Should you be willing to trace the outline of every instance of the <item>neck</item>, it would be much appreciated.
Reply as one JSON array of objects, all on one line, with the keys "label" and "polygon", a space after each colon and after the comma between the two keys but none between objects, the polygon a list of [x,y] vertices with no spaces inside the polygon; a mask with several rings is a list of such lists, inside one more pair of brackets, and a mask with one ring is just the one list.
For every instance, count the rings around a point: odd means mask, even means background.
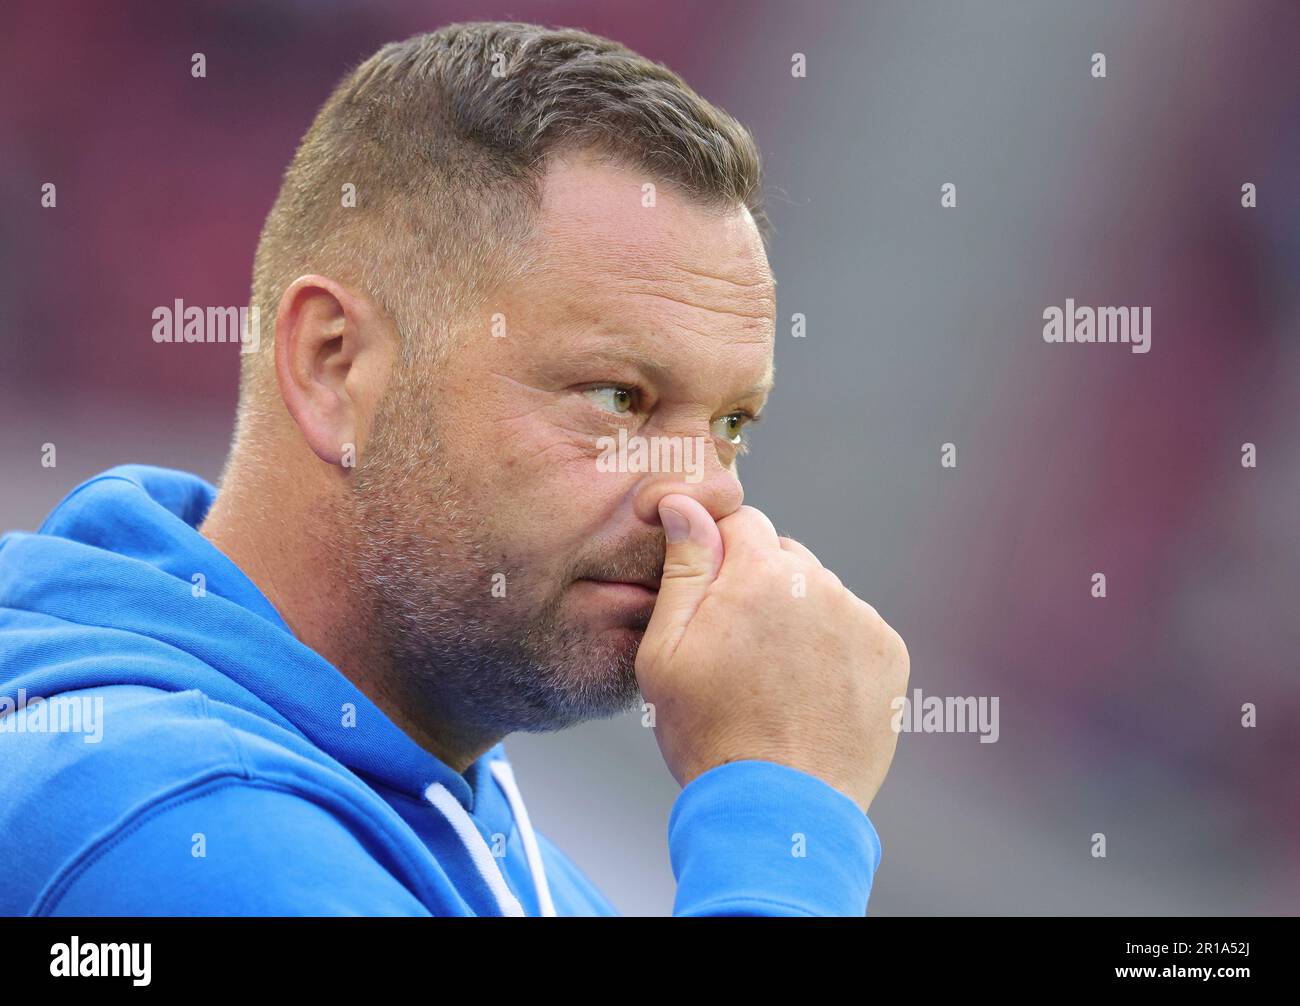
[{"label": "neck", "polygon": [[503,738],[486,734],[435,709],[415,707],[400,685],[402,668],[394,663],[382,633],[374,631],[379,613],[347,566],[348,529],[336,518],[340,507],[330,505],[346,487],[336,469],[316,459],[261,460],[245,465],[236,454],[224,475],[220,492],[198,531],[242,570],[272,604],[298,640],[331,663],[416,743],[460,774]]}]

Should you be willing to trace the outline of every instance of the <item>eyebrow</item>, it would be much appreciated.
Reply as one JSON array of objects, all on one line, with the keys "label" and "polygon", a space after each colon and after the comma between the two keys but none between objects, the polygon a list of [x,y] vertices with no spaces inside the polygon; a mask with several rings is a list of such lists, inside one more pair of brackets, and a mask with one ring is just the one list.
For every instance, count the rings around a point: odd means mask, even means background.
[{"label": "eyebrow", "polygon": [[762,397],[766,398],[771,392],[774,386],[774,365],[770,364],[764,376],[760,381],[744,392],[739,397],[743,398],[756,397]]},{"label": "eyebrow", "polygon": [[[662,362],[632,347],[603,345],[598,347],[582,347],[577,351],[585,358],[625,365],[638,370],[656,379],[661,383],[665,383],[670,371],[670,365]],[[765,375],[757,382],[734,398],[766,397],[772,391],[774,384],[774,365],[770,360]]]}]

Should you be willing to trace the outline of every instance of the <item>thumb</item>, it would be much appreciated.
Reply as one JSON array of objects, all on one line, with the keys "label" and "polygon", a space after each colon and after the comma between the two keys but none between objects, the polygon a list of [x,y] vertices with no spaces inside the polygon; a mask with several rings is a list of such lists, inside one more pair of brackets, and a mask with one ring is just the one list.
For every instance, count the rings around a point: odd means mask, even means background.
[{"label": "thumb", "polygon": [[668,494],[660,501],[658,510],[667,542],[664,565],[656,603],[643,641],[653,641],[651,652],[672,653],[686,628],[717,574],[723,559],[722,537],[716,523],[706,509],[696,499],[680,494]]}]

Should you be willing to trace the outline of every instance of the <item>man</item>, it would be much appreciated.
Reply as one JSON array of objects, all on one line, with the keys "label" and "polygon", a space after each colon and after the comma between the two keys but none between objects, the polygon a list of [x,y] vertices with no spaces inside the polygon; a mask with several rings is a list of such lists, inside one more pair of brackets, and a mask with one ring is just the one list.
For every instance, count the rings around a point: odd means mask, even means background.
[{"label": "man", "polygon": [[808,551],[743,502],[735,462],[771,388],[775,288],[765,255],[757,152],[747,131],[664,69],[601,37],[518,24],[463,24],[387,46],[346,77],[316,118],[289,168],[256,250],[252,302],[275,327],[244,359],[236,436],[219,494],[194,475],[130,465],[76,488],[34,535],[10,534],[0,550],[1,709],[0,906],[8,914],[197,914],[534,915],[615,913],[582,873],[531,825],[501,741],[513,731],[546,731],[644,706],[667,765],[683,788],[668,823],[678,914],[863,915],[881,849],[867,812],[894,755],[890,701],[905,692],[909,660],[900,638]]}]

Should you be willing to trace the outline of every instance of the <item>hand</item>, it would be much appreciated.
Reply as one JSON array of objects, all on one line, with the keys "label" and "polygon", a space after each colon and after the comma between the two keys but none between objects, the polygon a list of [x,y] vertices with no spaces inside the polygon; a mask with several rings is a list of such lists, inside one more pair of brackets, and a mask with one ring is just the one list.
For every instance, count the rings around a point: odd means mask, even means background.
[{"label": "hand", "polygon": [[893,698],[904,695],[911,666],[904,642],[871,606],[858,598],[801,543],[779,536],[767,516],[747,505],[716,523],[698,500],[672,493],[659,503],[668,543],[658,598],[635,660],[642,696],[655,707],[655,737],[673,777],[683,786],[713,767],[744,758],[774,761],[812,774],[850,796],[866,812],[888,772],[898,742],[891,725]]}]

